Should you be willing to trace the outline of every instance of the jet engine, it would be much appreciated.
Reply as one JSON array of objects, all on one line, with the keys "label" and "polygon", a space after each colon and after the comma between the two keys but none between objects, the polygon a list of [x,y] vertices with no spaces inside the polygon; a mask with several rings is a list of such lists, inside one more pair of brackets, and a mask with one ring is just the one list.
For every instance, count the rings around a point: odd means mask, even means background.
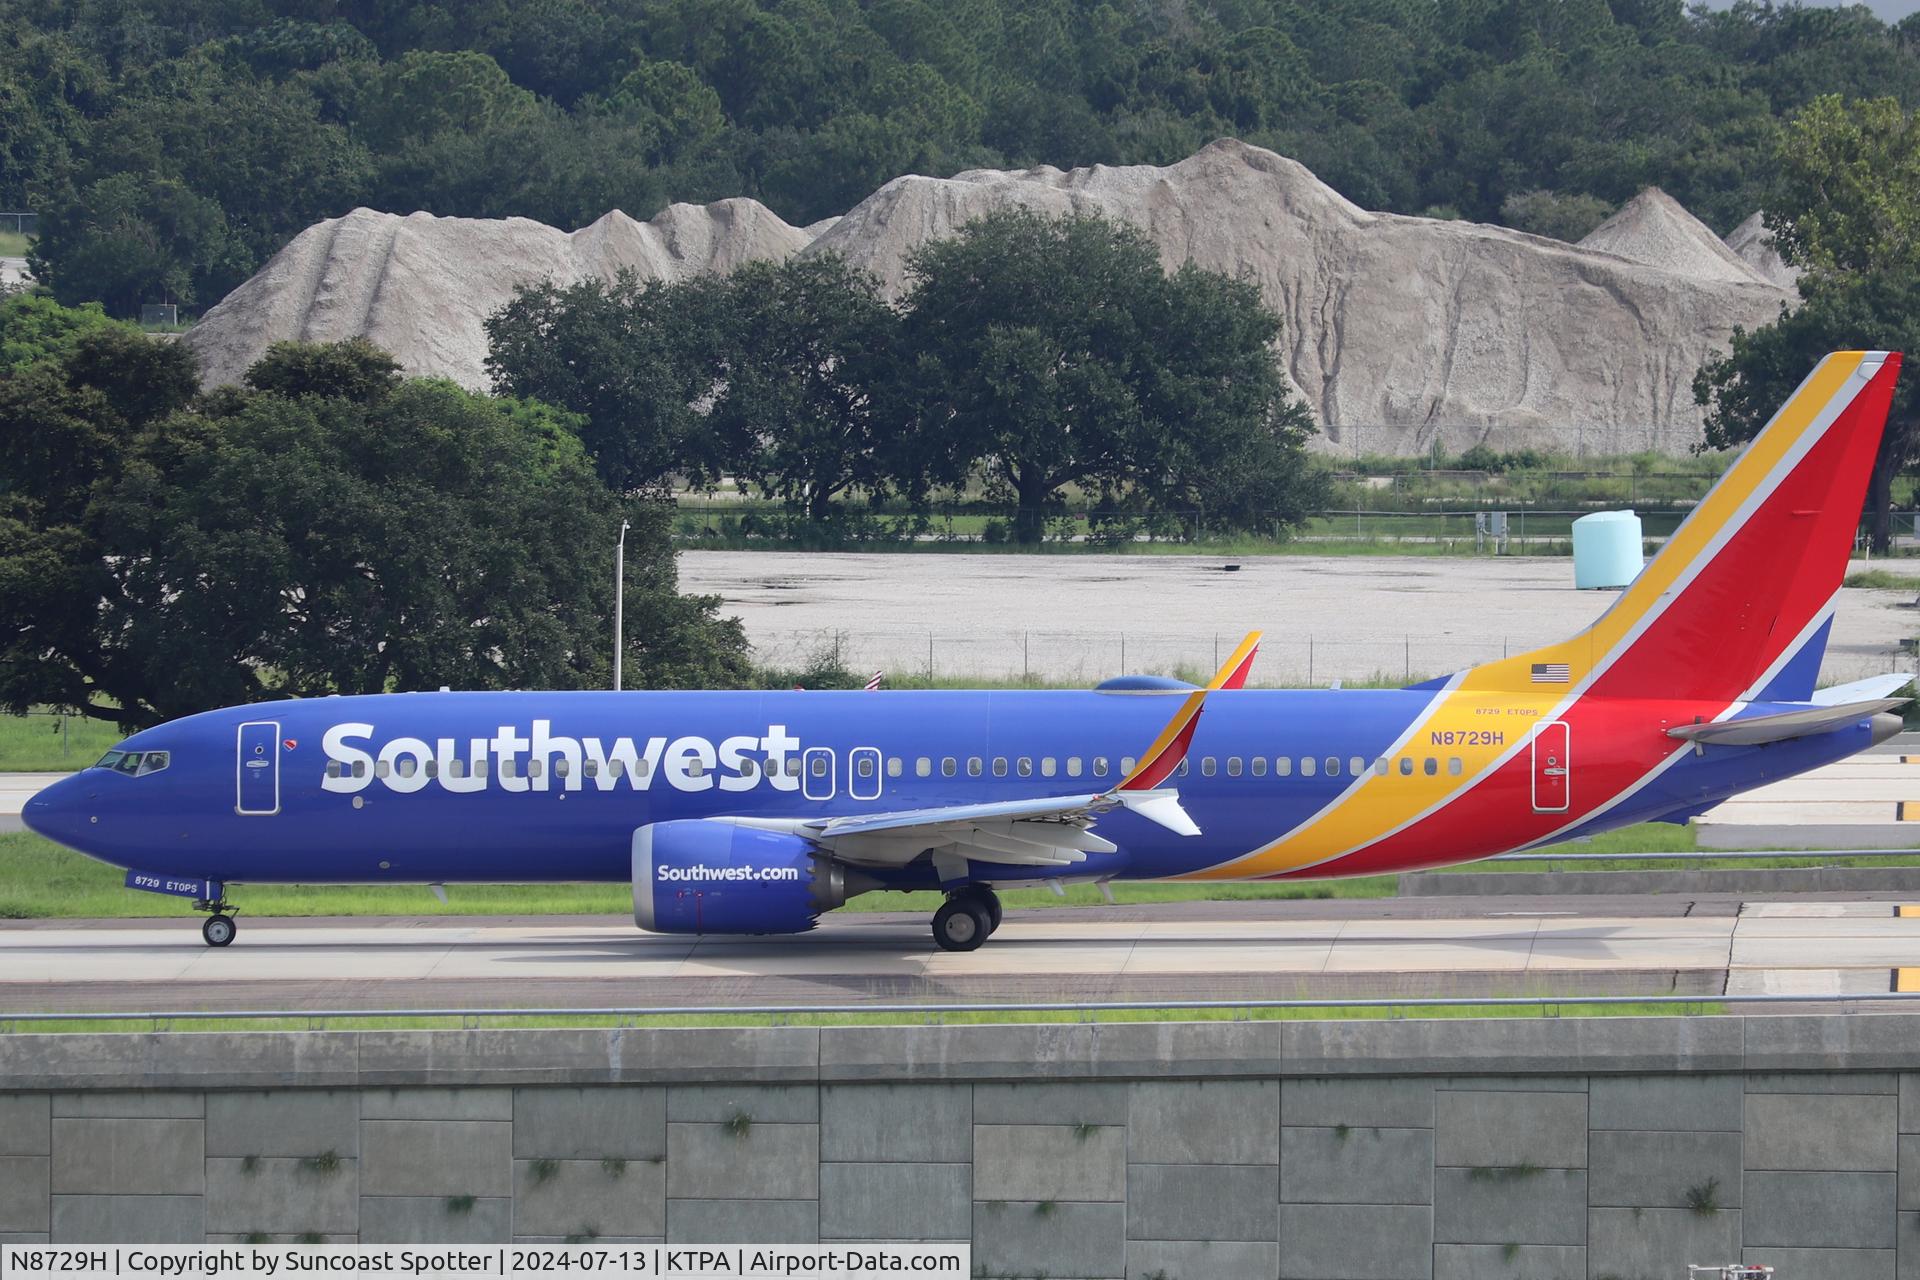
[{"label": "jet engine", "polygon": [[632,842],[632,875],[635,923],[644,930],[666,933],[795,933],[813,929],[818,915],[875,886],[873,879],[832,862],[800,836],[713,819],[667,821],[635,829]]}]

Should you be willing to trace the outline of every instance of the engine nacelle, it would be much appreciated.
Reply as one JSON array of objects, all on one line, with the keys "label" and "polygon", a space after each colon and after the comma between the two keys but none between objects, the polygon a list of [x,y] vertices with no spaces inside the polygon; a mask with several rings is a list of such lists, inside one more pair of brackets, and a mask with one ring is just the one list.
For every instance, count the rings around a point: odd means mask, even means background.
[{"label": "engine nacelle", "polygon": [[[797,933],[813,928],[818,914],[842,905],[848,897],[872,886],[868,883],[849,884],[849,872],[817,853],[807,841],[795,835],[743,826],[721,820],[701,819],[657,823],[635,829],[632,842],[632,868],[635,922],[641,929],[666,933]],[[852,880],[866,882],[856,871]]]}]

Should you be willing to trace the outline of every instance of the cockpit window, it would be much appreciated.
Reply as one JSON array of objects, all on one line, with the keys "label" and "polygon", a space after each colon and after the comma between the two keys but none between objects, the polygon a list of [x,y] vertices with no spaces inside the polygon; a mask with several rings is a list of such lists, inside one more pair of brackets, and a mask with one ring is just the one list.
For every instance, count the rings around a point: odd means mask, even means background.
[{"label": "cockpit window", "polygon": [[94,767],[114,770],[128,776],[146,776],[166,769],[170,763],[170,753],[165,751],[128,752],[115,749],[105,753]]}]

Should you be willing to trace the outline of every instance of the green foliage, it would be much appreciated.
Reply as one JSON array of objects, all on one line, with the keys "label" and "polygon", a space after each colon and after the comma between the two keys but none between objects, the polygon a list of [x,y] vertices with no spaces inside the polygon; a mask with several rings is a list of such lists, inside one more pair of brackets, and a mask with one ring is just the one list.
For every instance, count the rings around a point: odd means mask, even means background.
[{"label": "green foliage", "polygon": [[473,1195],[456,1195],[447,1197],[444,1202],[445,1211],[451,1216],[465,1216],[471,1213],[477,1203],[477,1197]]},{"label": "green foliage", "polygon": [[343,1161],[336,1151],[329,1150],[318,1155],[301,1158],[298,1166],[301,1172],[323,1177],[333,1176],[343,1168]]},{"label": "green foliage", "polygon": [[64,307],[47,294],[39,292],[20,292],[0,298],[0,375],[44,359],[58,358],[69,352],[81,335],[113,324],[98,303],[88,303],[78,307]]},{"label": "green foliage", "polygon": [[1685,1191],[1687,1206],[1692,1213],[1699,1216],[1710,1216],[1719,1209],[1718,1197],[1719,1179],[1710,1177],[1702,1183],[1691,1185]]},{"label": "green foliage", "polygon": [[745,1112],[736,1111],[722,1124],[730,1136],[738,1139],[744,1139],[749,1135],[753,1122],[752,1117]]},{"label": "green foliage", "polygon": [[560,1173],[560,1162],[556,1159],[542,1158],[531,1161],[529,1165],[529,1174],[536,1185],[543,1184],[551,1180]]},{"label": "green foliage", "polygon": [[572,227],[614,208],[647,218],[669,201],[755,195],[798,224],[839,213],[902,171],[950,174],[966,167],[1172,162],[1227,134],[1297,157],[1363,206],[1495,220],[1562,237],[1654,182],[1723,229],[1765,203],[1779,119],[1821,95],[1916,101],[1920,67],[1909,29],[1888,27],[1866,10],[1746,4],[1689,10],[1677,0],[1535,4],[1524,0],[1243,0],[1213,6],[922,0],[832,6],[763,0],[679,0],[613,6],[588,0],[303,8],[283,4],[190,6],[147,0],[64,6],[0,0],[0,206],[43,213],[40,271],[63,301],[102,300],[115,315],[161,297],[205,307],[303,227],[361,204],[466,216],[524,215]]},{"label": "green foliage", "polygon": [[621,517],[628,517],[627,666],[637,688],[743,683],[745,645],[736,622],[715,619],[712,601],[679,596],[664,512],[654,505],[624,506],[603,489],[564,417],[522,403],[496,401],[439,381],[397,381],[390,358],[362,343],[319,349],[280,344],[249,375],[251,390],[222,389],[196,401],[193,362],[186,349],[110,326],[83,334],[66,355],[0,377],[0,644],[0,706],[66,706],[131,728],[214,706],[278,697],[414,688],[603,687],[608,676],[613,546]]}]

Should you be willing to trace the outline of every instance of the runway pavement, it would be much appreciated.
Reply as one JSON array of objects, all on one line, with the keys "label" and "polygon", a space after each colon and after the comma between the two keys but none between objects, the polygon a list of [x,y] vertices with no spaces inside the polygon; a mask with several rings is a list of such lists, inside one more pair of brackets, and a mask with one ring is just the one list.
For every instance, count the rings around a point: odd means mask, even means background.
[{"label": "runway pavement", "polygon": [[918,914],[839,914],[803,937],[703,939],[646,935],[613,918],[406,920],[246,920],[230,949],[205,948],[193,920],[9,923],[0,930],[0,1013],[50,1010],[628,1006],[967,1000],[1225,999],[1439,995],[1833,993],[1888,991],[1899,968],[1920,966],[1920,921],[1885,901],[1745,903],[1651,897],[1609,900],[1511,899],[1187,903],[1174,906],[1015,912],[983,950],[965,954],[938,952]]}]

